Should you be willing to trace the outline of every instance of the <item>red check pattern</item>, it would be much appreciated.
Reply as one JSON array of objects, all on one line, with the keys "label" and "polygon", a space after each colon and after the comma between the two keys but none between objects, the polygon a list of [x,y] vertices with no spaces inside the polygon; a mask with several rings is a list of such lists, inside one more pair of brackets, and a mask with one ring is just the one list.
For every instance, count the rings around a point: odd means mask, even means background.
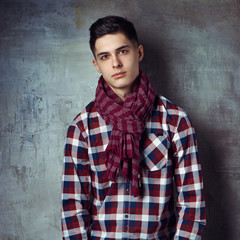
[{"label": "red check pattern", "polygon": [[[63,239],[69,239],[74,240],[79,239],[106,239],[110,240],[117,239],[137,239],[168,240],[201,239],[201,235],[205,222],[205,205],[201,170],[194,130],[188,117],[183,110],[173,104],[163,97],[158,97],[153,109],[145,124],[145,130],[141,137],[140,146],[141,161],[140,165],[141,187],[139,196],[135,197],[131,194],[132,186],[124,177],[119,176],[116,182],[109,181],[106,175],[107,170],[104,152],[108,145],[112,129],[112,125],[107,125],[96,110],[93,101],[88,105],[85,110],[76,117],[68,129],[63,172],[62,195],[62,223]],[[177,199],[175,207],[173,196],[173,182],[175,178],[177,189]],[[177,213],[175,217],[175,208]]]}]

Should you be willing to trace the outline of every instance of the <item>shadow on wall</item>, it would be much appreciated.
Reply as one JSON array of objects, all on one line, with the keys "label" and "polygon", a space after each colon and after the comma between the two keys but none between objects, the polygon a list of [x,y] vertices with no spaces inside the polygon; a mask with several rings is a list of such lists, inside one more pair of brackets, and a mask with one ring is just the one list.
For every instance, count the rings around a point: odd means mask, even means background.
[{"label": "shadow on wall", "polygon": [[171,82],[169,69],[167,63],[168,56],[167,56],[163,50],[165,48],[157,47],[159,46],[153,44],[147,40],[143,39],[144,54],[144,58],[140,65],[140,66],[144,71],[150,80],[158,94],[168,97],[167,94],[169,93],[168,89],[170,89],[170,87],[169,83]]},{"label": "shadow on wall", "polygon": [[[229,198],[232,194],[231,189],[231,184],[226,175],[225,172],[217,171],[215,161],[224,162],[224,157],[219,150],[219,139],[223,137],[225,133],[218,131],[213,128],[210,129],[204,122],[194,121],[194,126],[196,130],[198,139],[200,159],[203,171],[204,185],[204,189],[207,208],[206,207],[207,217],[207,225],[205,228],[202,239],[205,240],[234,240],[233,231],[234,224],[231,224],[229,216],[229,211],[231,211],[229,207]],[[175,96],[173,89],[174,81],[171,76],[172,76],[169,62],[169,57],[166,50],[164,52],[164,43],[158,43],[158,46],[151,43],[144,39],[143,43],[145,56],[143,61],[140,66],[149,78],[158,93],[172,100],[177,100],[177,93]],[[181,106],[181,102],[172,101]]]},{"label": "shadow on wall", "polygon": [[232,222],[236,223],[231,215],[232,209],[231,203],[233,194],[232,193],[230,180],[227,173],[223,171],[216,171],[216,162],[222,162],[224,157],[220,149],[221,147],[216,144],[226,133],[218,131],[218,132],[213,129],[205,128],[204,123],[197,126],[199,149],[200,158],[202,166],[203,171],[204,185],[204,189],[206,201],[207,213],[207,225],[204,232],[203,236],[203,240],[223,240],[227,239],[232,240],[238,239],[234,237],[234,229],[236,225]]}]

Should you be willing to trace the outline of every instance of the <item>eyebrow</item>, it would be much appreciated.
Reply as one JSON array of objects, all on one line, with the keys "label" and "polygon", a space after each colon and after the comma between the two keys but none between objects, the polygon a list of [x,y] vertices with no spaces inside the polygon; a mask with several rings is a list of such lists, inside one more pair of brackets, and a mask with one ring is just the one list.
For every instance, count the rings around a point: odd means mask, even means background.
[{"label": "eyebrow", "polygon": [[[115,50],[118,51],[125,48],[130,48],[130,46],[128,45],[124,45],[120,47]],[[97,58],[98,57],[102,55],[108,54],[110,52],[101,52],[97,54]]]}]

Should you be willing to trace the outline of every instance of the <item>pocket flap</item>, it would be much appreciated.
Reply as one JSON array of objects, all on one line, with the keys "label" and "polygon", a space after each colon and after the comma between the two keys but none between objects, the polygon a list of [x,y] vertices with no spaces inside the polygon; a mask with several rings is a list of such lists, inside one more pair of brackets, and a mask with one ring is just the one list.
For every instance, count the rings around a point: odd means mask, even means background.
[{"label": "pocket flap", "polygon": [[155,171],[159,170],[167,163],[168,159],[168,148],[169,144],[168,139],[166,136],[162,135],[158,136],[152,133],[148,135],[146,139],[143,143],[142,159],[143,159],[142,163],[144,168],[151,171]]}]

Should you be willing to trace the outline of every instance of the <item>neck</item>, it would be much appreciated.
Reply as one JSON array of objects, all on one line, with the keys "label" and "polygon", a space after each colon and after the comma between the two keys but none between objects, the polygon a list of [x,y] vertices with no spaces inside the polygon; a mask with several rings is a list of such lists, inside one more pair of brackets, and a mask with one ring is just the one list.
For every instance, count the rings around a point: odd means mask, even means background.
[{"label": "neck", "polygon": [[119,97],[122,101],[125,101],[126,99],[129,95],[130,93],[131,95],[131,92],[135,89],[127,89],[129,90],[121,89],[112,89]]},{"label": "neck", "polygon": [[139,79],[137,78],[135,82],[129,87],[127,88],[123,88],[115,89],[113,88],[109,85],[113,91],[117,94],[120,99],[124,102],[127,98],[139,85]]}]

